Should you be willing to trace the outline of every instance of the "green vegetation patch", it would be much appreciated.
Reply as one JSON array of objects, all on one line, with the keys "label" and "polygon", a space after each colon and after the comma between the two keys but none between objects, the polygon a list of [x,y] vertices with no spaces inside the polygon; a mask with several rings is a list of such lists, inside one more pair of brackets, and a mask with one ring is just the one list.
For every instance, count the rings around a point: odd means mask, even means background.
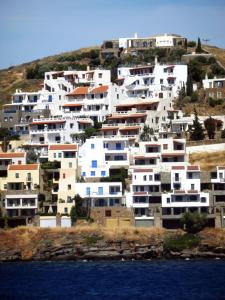
[{"label": "green vegetation patch", "polygon": [[186,233],[188,234],[181,235],[177,235],[173,236],[171,235],[166,237],[163,244],[164,250],[170,252],[168,251],[173,251],[178,252],[186,249],[190,249],[194,248],[198,246],[200,242],[200,237],[196,235]]}]

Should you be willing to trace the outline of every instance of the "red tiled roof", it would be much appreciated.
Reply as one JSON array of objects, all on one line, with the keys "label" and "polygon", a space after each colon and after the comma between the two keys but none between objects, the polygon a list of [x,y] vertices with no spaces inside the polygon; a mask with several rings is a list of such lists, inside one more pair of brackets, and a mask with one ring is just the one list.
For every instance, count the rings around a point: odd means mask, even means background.
[{"label": "red tiled roof", "polygon": [[177,194],[185,194],[185,191],[183,190],[174,190],[174,193]]},{"label": "red tiled roof", "polygon": [[16,153],[0,153],[0,160],[1,158],[5,159],[10,158],[8,159],[12,158],[16,158],[23,157],[25,156],[25,152],[20,152]]},{"label": "red tiled roof", "polygon": [[191,194],[191,193],[194,194],[198,193],[198,190],[189,190],[188,193]]},{"label": "red tiled roof", "polygon": [[17,171],[22,170],[38,170],[39,166],[39,164],[29,164],[21,165],[17,165],[13,164],[15,165],[9,165],[9,170],[19,170]]},{"label": "red tiled roof", "polygon": [[118,127],[112,126],[114,127],[105,127],[100,129],[101,131],[114,130],[118,130],[119,127]]},{"label": "red tiled roof", "polygon": [[62,106],[64,107],[81,107],[82,105],[83,104],[75,103],[67,103]]},{"label": "red tiled roof", "polygon": [[124,114],[114,115],[113,116],[106,118],[109,119],[120,119],[133,118],[144,117],[148,115],[145,113],[132,113],[134,114],[130,114],[122,115]]},{"label": "red tiled roof", "polygon": [[109,85],[104,85],[106,86],[100,86],[93,89],[88,93],[92,94],[94,93],[95,94],[103,93],[107,92],[109,87],[107,86]]},{"label": "red tiled roof", "polygon": [[77,145],[75,144],[58,144],[54,145],[51,145],[49,146],[49,150],[72,150],[77,151]]},{"label": "red tiled roof", "polygon": [[57,123],[58,124],[65,123],[65,120],[50,120],[48,121],[36,121],[29,124],[32,125],[37,125],[52,124],[56,124]]},{"label": "red tiled roof", "polygon": [[217,168],[219,169],[217,170],[225,170],[225,166],[221,166]]},{"label": "red tiled roof", "polygon": [[88,89],[90,88],[86,87],[79,87],[75,88],[71,93],[67,94],[67,96],[84,95],[88,94]]},{"label": "red tiled roof", "polygon": [[187,170],[192,171],[200,171],[199,168],[199,166],[198,166],[190,165],[192,166],[187,166]]},{"label": "red tiled roof", "polygon": [[140,172],[153,172],[153,169],[134,169],[134,171],[135,173]]},{"label": "red tiled roof", "polygon": [[159,144],[145,144],[145,146],[152,147],[157,147],[161,145]]},{"label": "red tiled roof", "polygon": [[184,170],[186,168],[183,166],[172,166],[172,170]]},{"label": "red tiled roof", "polygon": [[127,126],[129,127],[120,128],[119,130],[121,131],[134,130],[140,129],[140,126]]}]

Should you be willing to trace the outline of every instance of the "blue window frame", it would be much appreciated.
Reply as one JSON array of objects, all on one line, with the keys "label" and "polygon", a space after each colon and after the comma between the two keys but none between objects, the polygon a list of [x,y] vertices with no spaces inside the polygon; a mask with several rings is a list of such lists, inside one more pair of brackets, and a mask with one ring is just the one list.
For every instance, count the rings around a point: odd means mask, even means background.
[{"label": "blue window frame", "polygon": [[91,149],[95,149],[95,145],[93,144],[91,144]]},{"label": "blue window frame", "polygon": [[103,187],[98,187],[98,195],[103,195]]},{"label": "blue window frame", "polygon": [[101,171],[101,176],[104,176],[102,177],[106,176],[106,171]]},{"label": "blue window frame", "polygon": [[85,177],[86,176],[86,172],[82,172],[82,176]]},{"label": "blue window frame", "polygon": [[92,165],[91,163],[92,168],[97,168],[97,160],[92,160]]},{"label": "blue window frame", "polygon": [[86,195],[90,196],[91,192],[91,191],[90,187],[86,187]]},{"label": "blue window frame", "polygon": [[91,171],[91,176],[95,176],[95,171]]},{"label": "blue window frame", "polygon": [[52,102],[52,95],[49,95],[48,98],[48,102]]},{"label": "blue window frame", "polygon": [[122,148],[122,147],[121,143],[116,143],[116,150],[121,150]]}]

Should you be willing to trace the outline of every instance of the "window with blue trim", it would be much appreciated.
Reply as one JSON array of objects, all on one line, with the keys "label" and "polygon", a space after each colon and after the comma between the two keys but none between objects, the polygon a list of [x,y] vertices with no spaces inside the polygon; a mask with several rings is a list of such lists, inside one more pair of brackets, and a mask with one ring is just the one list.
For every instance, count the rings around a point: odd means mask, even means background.
[{"label": "window with blue trim", "polygon": [[122,147],[121,143],[116,143],[116,150],[121,150],[122,148]]},{"label": "window with blue trim", "polygon": [[52,95],[49,95],[48,98],[48,102],[52,102]]},{"label": "window with blue trim", "polygon": [[91,171],[91,176],[95,176],[95,171]]},{"label": "window with blue trim", "polygon": [[92,160],[92,165],[91,163],[92,168],[97,168],[97,160]]},{"label": "window with blue trim", "polygon": [[86,195],[89,195],[90,197],[91,192],[91,188],[90,187],[86,187]]},{"label": "window with blue trim", "polygon": [[98,195],[103,195],[103,187],[98,187]]},{"label": "window with blue trim", "polygon": [[101,176],[106,176],[106,172],[105,171],[101,171]]},{"label": "window with blue trim", "polygon": [[95,145],[93,144],[91,144],[91,149],[95,149]]},{"label": "window with blue trim", "polygon": [[85,177],[86,176],[86,172],[82,172],[82,176]]}]

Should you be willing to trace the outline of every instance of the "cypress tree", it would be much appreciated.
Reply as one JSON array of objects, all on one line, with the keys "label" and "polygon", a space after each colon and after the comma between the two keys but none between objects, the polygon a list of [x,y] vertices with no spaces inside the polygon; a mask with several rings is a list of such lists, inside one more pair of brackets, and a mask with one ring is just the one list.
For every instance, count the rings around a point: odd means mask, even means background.
[{"label": "cypress tree", "polygon": [[209,138],[210,139],[214,139],[215,135],[216,127],[216,120],[211,117],[207,118],[204,122],[204,125],[207,132],[207,134]]},{"label": "cypress tree", "polygon": [[203,140],[205,136],[204,131],[200,122],[199,123],[198,115],[196,109],[194,109],[195,119],[193,120],[193,124],[191,129],[190,130],[190,139],[194,141],[201,140]]},{"label": "cypress tree", "polygon": [[203,51],[202,52],[201,41],[199,37],[198,38],[197,46],[195,52],[198,53],[202,53]]},{"label": "cypress tree", "polygon": [[188,75],[186,86],[186,95],[191,97],[193,92],[193,87],[192,76],[190,72]]}]

